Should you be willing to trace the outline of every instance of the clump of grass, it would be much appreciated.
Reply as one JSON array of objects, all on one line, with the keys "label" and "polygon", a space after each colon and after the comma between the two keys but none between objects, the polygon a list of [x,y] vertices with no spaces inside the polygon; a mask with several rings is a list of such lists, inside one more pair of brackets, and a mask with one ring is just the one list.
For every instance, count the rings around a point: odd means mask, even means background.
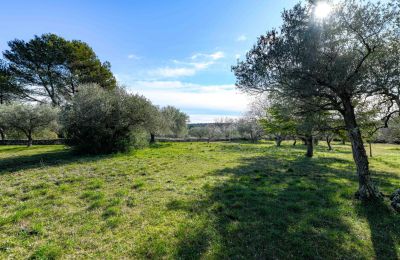
[{"label": "clump of grass", "polygon": [[46,259],[50,260],[57,259],[62,255],[62,249],[58,246],[56,244],[52,244],[50,243],[51,244],[46,244],[41,246],[33,252],[29,259],[36,260],[41,260]]},{"label": "clump of grass", "polygon": [[133,189],[139,189],[143,187],[144,185],[144,181],[140,180],[135,180],[132,186]]}]

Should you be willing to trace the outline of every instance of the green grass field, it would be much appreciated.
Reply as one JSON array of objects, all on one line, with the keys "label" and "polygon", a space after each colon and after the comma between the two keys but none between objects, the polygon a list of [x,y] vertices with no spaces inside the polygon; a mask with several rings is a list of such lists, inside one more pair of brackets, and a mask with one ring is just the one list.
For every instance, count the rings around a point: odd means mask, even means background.
[{"label": "green grass field", "polygon": [[[315,158],[308,159],[303,156],[305,150],[303,146],[292,147],[289,143],[280,148],[275,148],[272,143],[255,144],[237,143],[161,143],[152,147],[126,154],[103,156],[78,156],[61,146],[36,146],[29,148],[18,146],[0,146],[0,259],[96,258],[109,259],[133,258],[172,259],[255,259],[275,258],[279,259],[298,258],[331,259],[366,258],[395,259],[400,257],[400,216],[391,210],[388,200],[372,205],[364,205],[353,198],[357,183],[350,147],[335,145],[333,152],[327,152],[325,146],[318,146]],[[400,146],[375,145],[371,165],[376,183],[386,195],[400,187]]]}]

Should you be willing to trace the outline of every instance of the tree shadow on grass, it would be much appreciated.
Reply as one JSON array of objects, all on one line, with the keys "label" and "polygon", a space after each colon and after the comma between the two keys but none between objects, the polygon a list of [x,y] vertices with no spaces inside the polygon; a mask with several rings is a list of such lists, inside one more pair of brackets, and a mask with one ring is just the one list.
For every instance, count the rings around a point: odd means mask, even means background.
[{"label": "tree shadow on grass", "polygon": [[362,204],[357,205],[357,211],[359,216],[366,219],[369,225],[371,233],[371,239],[374,247],[374,251],[377,259],[398,259],[397,251],[396,250],[396,246],[399,247],[400,224],[400,220],[398,216],[394,214],[392,209],[387,205],[381,201],[377,201],[366,205]]},{"label": "tree shadow on grass", "polygon": [[[365,249],[366,244],[358,238],[357,232],[344,218],[345,212],[354,210],[352,201],[354,192],[357,186],[357,180],[353,172],[348,172],[329,166],[335,163],[350,163],[345,160],[330,158],[309,159],[300,157],[295,159],[281,158],[277,156],[261,157],[243,160],[240,166],[233,168],[225,168],[214,173],[228,179],[222,183],[215,185],[210,184],[203,186],[205,197],[194,201],[173,201],[167,206],[171,210],[183,210],[189,213],[192,219],[202,219],[204,228],[191,228],[190,223],[177,232],[177,236],[180,240],[176,253],[176,258],[191,259],[199,259],[206,255],[219,259],[285,259],[292,258],[313,259],[366,258],[371,257]],[[381,214],[368,210],[355,210],[361,217],[367,219],[372,233],[372,242],[376,256],[389,258],[398,257],[393,236],[398,230],[387,232],[381,231],[400,224],[400,219],[391,212]],[[354,201],[356,205],[361,203]]]},{"label": "tree shadow on grass", "polygon": [[[0,158],[0,175],[7,174],[22,170],[30,169],[34,169],[47,166],[63,165],[75,162],[80,162],[84,163],[98,160],[102,159],[107,158],[107,155],[94,156],[84,155],[80,155],[72,152],[71,149],[63,149],[65,150],[46,151],[46,152],[28,155],[20,155],[4,158]],[[13,152],[23,151],[28,148],[21,149],[20,147],[16,147],[8,151],[10,152],[15,151]]]}]

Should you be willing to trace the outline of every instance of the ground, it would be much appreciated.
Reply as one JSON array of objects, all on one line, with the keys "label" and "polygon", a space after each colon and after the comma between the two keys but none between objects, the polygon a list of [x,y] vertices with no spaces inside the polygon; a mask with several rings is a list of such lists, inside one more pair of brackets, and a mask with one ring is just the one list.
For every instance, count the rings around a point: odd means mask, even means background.
[{"label": "ground", "polygon": [[[334,152],[328,152],[325,146],[318,146],[315,158],[304,158],[305,149],[301,144],[293,148],[288,142],[280,148],[273,147],[273,143],[252,144],[240,143],[161,143],[148,148],[127,154],[100,156],[78,156],[62,146],[36,146],[29,148],[18,146],[0,146],[0,259],[9,258],[18,259],[30,257],[34,259],[61,258],[89,258],[118,259],[122,258],[213,259],[317,258],[322,259],[368,258],[395,259],[400,257],[400,216],[390,209],[388,200],[367,206],[354,199],[357,183],[350,147],[334,144]],[[400,146],[386,145],[374,145],[375,157],[370,160],[374,178],[383,193],[388,194],[400,187]]]}]

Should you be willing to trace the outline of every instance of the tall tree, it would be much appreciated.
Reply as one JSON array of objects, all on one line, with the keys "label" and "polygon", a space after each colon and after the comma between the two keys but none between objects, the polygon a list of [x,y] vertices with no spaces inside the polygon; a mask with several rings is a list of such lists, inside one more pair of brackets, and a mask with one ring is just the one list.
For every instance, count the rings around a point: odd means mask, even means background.
[{"label": "tall tree", "polygon": [[18,83],[19,87],[23,88],[23,92],[21,96],[25,99],[32,101],[44,102],[44,99],[50,99],[53,106],[60,105],[70,98],[76,91],[77,84],[96,82],[105,88],[114,88],[116,85],[116,81],[110,70],[109,62],[101,63],[91,48],[85,43],[78,41],[68,41],[54,34],[44,34],[40,36],[36,36],[28,42],[16,39],[8,43],[10,49],[3,52],[4,57],[9,65],[9,69],[14,82]]},{"label": "tall tree", "polygon": [[[237,86],[244,91],[253,92],[274,92],[300,99],[321,110],[338,111],[342,116],[351,141],[354,160],[356,164],[359,181],[359,187],[356,195],[359,199],[366,200],[380,198],[381,194],[372,182],[368,159],[365,149],[359,125],[356,118],[356,102],[364,96],[378,94],[378,90],[372,87],[366,80],[371,73],[371,63],[376,57],[379,50],[386,48],[387,44],[386,40],[394,33],[392,29],[396,18],[399,14],[398,9],[393,5],[351,0],[338,2],[333,8],[331,15],[323,20],[318,19],[314,12],[315,6],[311,4],[298,4],[293,8],[282,13],[283,23],[279,31],[273,30],[260,37],[257,43],[248,53],[245,61],[239,62],[233,69],[237,78]],[[318,99],[319,103],[313,104],[314,99]]]},{"label": "tall tree", "polygon": [[8,103],[16,98],[21,92],[21,90],[14,84],[13,84],[10,70],[7,64],[2,60],[0,60],[0,105],[2,105]]}]

